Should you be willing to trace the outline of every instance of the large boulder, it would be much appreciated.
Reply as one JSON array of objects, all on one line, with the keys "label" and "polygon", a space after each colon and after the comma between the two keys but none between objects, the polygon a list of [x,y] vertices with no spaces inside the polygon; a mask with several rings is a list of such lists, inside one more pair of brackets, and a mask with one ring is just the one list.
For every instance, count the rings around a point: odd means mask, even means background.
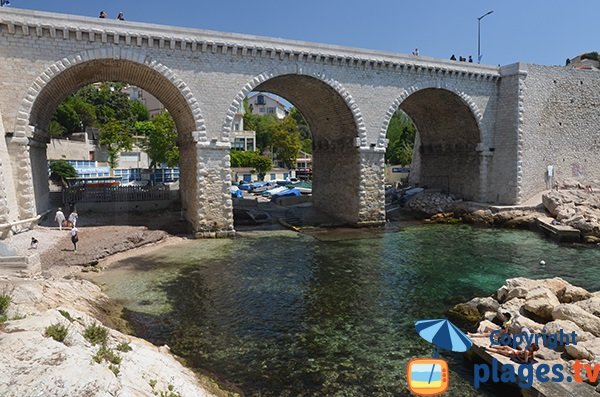
[{"label": "large boulder", "polygon": [[594,360],[596,357],[600,357],[600,339],[595,338],[590,340],[580,342],[576,344],[570,344],[564,346],[566,353],[571,357],[575,359],[579,359]]},{"label": "large boulder", "polygon": [[590,332],[595,336],[600,336],[600,318],[589,313],[580,307],[574,304],[560,304],[553,309],[552,316],[553,320],[570,320],[579,326],[582,330]]},{"label": "large boulder", "polygon": [[559,300],[551,290],[545,287],[536,287],[528,292],[525,298],[525,303],[523,308],[536,316],[540,319],[546,321],[552,320],[552,314],[554,307],[560,304]]},{"label": "large boulder", "polygon": [[537,322],[523,315],[516,314],[515,318],[512,324],[510,331],[513,333],[521,333],[523,328],[524,327],[528,328],[532,333],[541,333],[544,327],[544,325]]},{"label": "large boulder", "polygon": [[589,299],[581,300],[574,303],[576,305],[580,307],[585,310],[585,311],[594,315],[600,317],[600,296],[594,295],[592,295]]},{"label": "large boulder", "polygon": [[507,301],[500,305],[496,312],[497,313],[497,317],[500,321],[504,322],[510,319],[504,313],[509,313],[511,317],[510,318],[514,319],[518,315],[523,314],[521,309],[525,303],[525,299],[519,298],[514,298]]},{"label": "large boulder", "polygon": [[559,277],[548,279],[535,280],[522,277],[506,279],[506,284],[501,287],[496,291],[495,296],[499,302],[504,302],[513,298],[525,298],[528,292],[537,287],[546,287],[556,295],[562,290],[571,285],[571,284]]},{"label": "large boulder", "polygon": [[577,324],[572,321],[568,320],[554,320],[544,325],[541,332],[548,334],[554,334],[558,333],[562,330],[564,334],[571,335],[574,331],[576,336],[576,340],[578,343],[584,341],[594,339],[594,336],[590,333],[582,330]]},{"label": "large boulder", "polygon": [[558,297],[561,303],[571,303],[580,301],[585,300],[591,297],[591,293],[584,289],[583,288],[571,285],[569,285],[562,289],[558,292]]}]

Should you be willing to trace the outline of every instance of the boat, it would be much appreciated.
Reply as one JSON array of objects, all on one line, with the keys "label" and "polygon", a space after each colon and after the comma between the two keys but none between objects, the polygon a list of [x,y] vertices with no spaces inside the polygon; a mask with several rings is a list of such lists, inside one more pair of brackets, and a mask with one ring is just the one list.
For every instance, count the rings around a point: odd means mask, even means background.
[{"label": "boat", "polygon": [[243,198],[243,191],[237,186],[231,186],[230,189],[231,197],[234,198]]},{"label": "boat", "polygon": [[262,192],[262,196],[268,197],[281,192],[288,190],[289,189],[285,186],[278,186],[276,187]]},{"label": "boat", "polygon": [[271,195],[271,200],[273,201],[282,197],[297,196],[301,196],[301,192],[297,189],[293,188],[289,189],[287,189],[278,193]]},{"label": "boat", "polygon": [[298,190],[303,194],[312,194],[312,182],[302,181],[296,183],[287,185],[288,188],[293,188]]}]

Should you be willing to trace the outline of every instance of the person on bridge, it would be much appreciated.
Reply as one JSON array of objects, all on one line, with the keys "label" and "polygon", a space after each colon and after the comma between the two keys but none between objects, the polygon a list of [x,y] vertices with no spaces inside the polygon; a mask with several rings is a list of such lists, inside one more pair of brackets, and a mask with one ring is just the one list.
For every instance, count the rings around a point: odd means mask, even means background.
[{"label": "person on bridge", "polygon": [[455,61],[457,60],[455,54],[452,54],[451,58],[450,56],[450,60]]},{"label": "person on bridge", "polygon": [[470,63],[473,63],[473,60],[471,54],[468,59],[469,64]]},{"label": "person on bridge", "polygon": [[107,15],[105,11],[101,11],[99,15],[99,18],[103,19],[107,18]]},{"label": "person on bridge", "polygon": [[116,18],[118,20],[124,21],[125,20],[124,15],[124,13],[123,12],[119,12]]},{"label": "person on bridge", "polygon": [[64,222],[66,219],[64,213],[63,213],[61,208],[58,208],[58,209],[55,215],[55,221],[58,222],[59,230],[62,231],[62,227]]}]

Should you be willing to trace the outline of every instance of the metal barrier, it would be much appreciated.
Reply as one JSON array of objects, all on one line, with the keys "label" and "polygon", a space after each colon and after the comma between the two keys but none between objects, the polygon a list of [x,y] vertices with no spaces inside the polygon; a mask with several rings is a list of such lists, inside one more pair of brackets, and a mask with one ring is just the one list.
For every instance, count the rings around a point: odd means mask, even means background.
[{"label": "metal barrier", "polygon": [[63,199],[65,203],[94,202],[110,202],[133,201],[143,201],[166,200],[171,199],[170,191],[168,187],[164,186],[116,186],[112,187],[106,186],[86,186],[84,187],[70,187],[63,191]]}]

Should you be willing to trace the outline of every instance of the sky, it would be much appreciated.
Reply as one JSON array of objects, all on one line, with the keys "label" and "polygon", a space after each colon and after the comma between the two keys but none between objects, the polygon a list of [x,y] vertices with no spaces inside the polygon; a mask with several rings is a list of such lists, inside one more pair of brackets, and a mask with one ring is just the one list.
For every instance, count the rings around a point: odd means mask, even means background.
[{"label": "sky", "polygon": [[104,9],[113,20],[119,11],[124,12],[126,20],[299,40],[410,54],[417,47],[421,55],[447,59],[452,55],[477,58],[478,27],[477,18],[490,11],[495,11],[481,20],[481,51],[483,64],[500,65],[522,62],[550,65],[564,65],[566,58],[571,58],[584,52],[598,50],[596,17],[600,14],[600,2],[593,0],[572,0],[565,2],[554,0],[430,0],[426,1],[410,0],[262,0],[258,1],[244,0],[145,0],[141,1],[107,0],[11,0],[11,7],[96,17]]}]

